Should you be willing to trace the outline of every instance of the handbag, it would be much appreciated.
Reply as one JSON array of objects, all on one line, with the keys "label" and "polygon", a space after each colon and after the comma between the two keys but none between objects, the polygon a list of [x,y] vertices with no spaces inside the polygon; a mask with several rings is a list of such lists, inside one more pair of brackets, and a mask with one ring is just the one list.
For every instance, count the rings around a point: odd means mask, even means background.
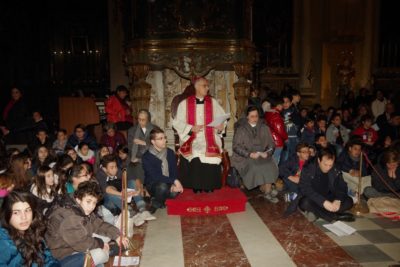
[{"label": "handbag", "polygon": [[229,172],[227,177],[227,181],[226,181],[228,186],[232,188],[239,188],[241,186],[241,182],[239,173],[236,168],[232,167],[230,167]]},{"label": "handbag", "polygon": [[388,218],[392,220],[400,220],[400,199],[389,197],[378,197],[376,198],[370,198],[367,203],[371,213],[374,213],[380,216]]}]

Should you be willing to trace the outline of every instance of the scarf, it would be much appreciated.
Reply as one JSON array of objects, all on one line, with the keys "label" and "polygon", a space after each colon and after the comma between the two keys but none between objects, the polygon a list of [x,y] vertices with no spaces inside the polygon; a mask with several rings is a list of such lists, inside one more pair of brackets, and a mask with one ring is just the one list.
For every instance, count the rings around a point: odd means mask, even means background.
[{"label": "scarf", "polygon": [[[144,133],[144,139],[142,138],[140,138],[143,133],[141,126],[138,124],[135,126],[134,139],[139,139],[146,141],[147,145],[149,142],[148,142],[151,130],[154,128],[153,124],[149,122],[146,126],[146,133]],[[139,145],[138,145],[133,142],[132,141],[131,154],[131,160],[133,161],[136,157],[139,149]]]},{"label": "scarf", "polygon": [[155,146],[150,146],[149,151],[152,154],[162,161],[162,165],[161,166],[163,175],[168,177],[169,175],[169,168],[167,158],[167,148],[165,148],[160,151],[157,150],[153,147]]}]

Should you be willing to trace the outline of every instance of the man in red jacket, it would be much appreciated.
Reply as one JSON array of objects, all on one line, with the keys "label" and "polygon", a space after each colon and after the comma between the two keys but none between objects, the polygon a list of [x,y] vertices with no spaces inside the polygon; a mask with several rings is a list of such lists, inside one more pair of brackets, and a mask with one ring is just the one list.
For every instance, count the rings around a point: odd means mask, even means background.
[{"label": "man in red jacket", "polygon": [[116,88],[116,95],[111,96],[106,100],[105,105],[105,110],[107,114],[107,121],[113,123],[117,126],[117,130],[121,131],[127,130],[132,126],[133,122],[132,112],[131,108],[126,100],[128,94],[128,90],[125,86],[121,85]]},{"label": "man in red jacket", "polygon": [[268,100],[270,104],[270,109],[265,111],[264,119],[265,117],[265,122],[269,127],[272,136],[275,143],[275,150],[273,156],[275,161],[277,165],[279,164],[280,156],[285,143],[288,138],[283,119],[280,114],[283,108],[283,99],[278,97],[270,97]]}]

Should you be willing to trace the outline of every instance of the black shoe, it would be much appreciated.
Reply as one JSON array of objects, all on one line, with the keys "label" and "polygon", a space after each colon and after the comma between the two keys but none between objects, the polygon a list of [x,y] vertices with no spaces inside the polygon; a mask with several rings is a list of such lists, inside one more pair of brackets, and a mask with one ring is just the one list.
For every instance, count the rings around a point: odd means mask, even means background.
[{"label": "black shoe", "polygon": [[153,206],[151,206],[148,211],[152,214],[154,214],[156,212],[157,208]]},{"label": "black shoe", "polygon": [[336,213],[335,220],[338,221],[342,221],[351,222],[355,221],[355,218],[353,214],[349,213]]},{"label": "black shoe", "polygon": [[200,193],[203,191],[200,189],[193,189],[193,192],[196,194]]}]

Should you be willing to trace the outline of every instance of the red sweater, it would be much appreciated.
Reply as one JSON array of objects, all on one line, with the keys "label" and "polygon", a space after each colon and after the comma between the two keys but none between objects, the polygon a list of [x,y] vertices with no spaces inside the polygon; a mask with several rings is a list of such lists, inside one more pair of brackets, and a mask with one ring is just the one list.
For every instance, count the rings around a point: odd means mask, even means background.
[{"label": "red sweater", "polygon": [[377,141],[378,137],[377,131],[372,128],[366,129],[362,126],[357,127],[352,133],[353,135],[360,136],[362,139],[364,143],[371,142],[375,143]]}]

